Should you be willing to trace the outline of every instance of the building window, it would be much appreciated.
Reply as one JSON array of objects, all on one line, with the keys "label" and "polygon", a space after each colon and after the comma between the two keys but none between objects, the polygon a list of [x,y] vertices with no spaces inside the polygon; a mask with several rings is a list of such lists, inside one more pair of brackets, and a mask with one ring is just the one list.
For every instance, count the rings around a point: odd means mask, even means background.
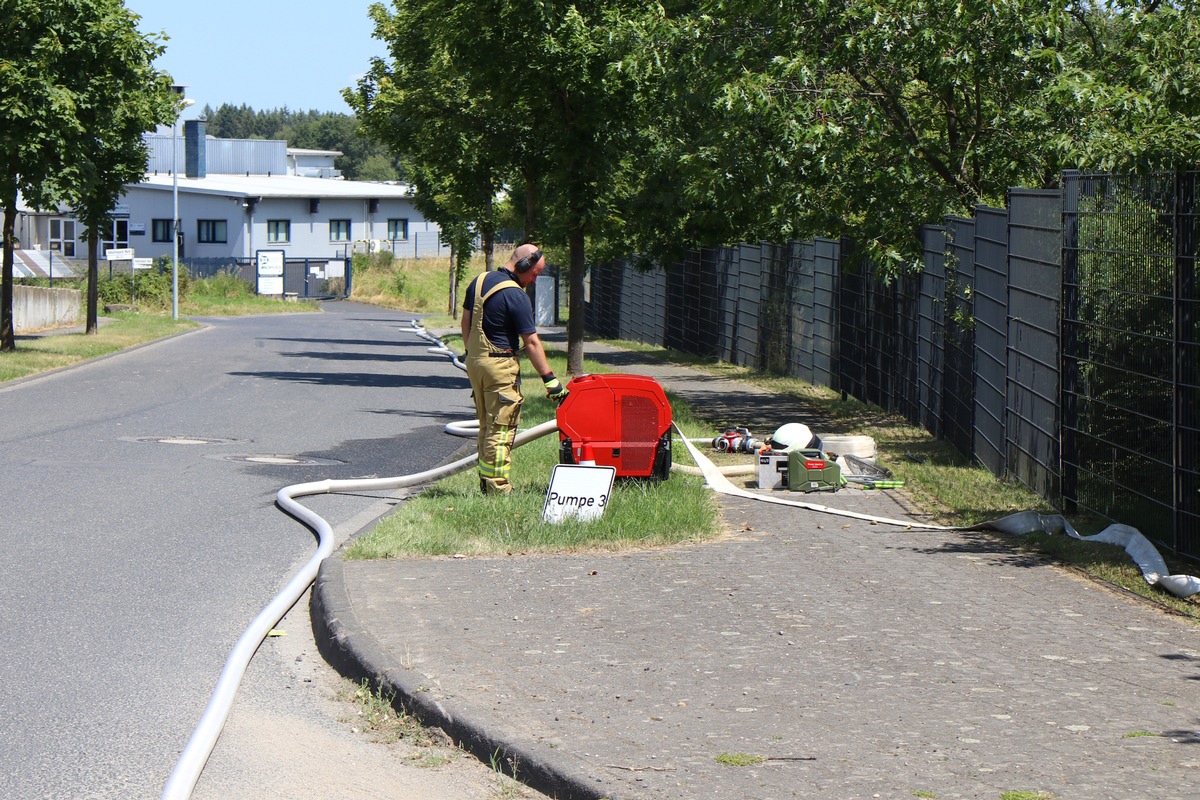
[{"label": "building window", "polygon": [[408,219],[389,219],[387,225],[387,235],[389,240],[407,240],[408,236]]},{"label": "building window", "polygon": [[351,240],[351,222],[347,219],[331,219],[329,222],[329,241],[347,242]]},{"label": "building window", "polygon": [[152,219],[152,242],[171,242],[172,220],[168,219]]},{"label": "building window", "polygon": [[202,219],[197,221],[197,239],[198,243],[227,243],[227,224],[226,220],[206,220]]},{"label": "building window", "polygon": [[267,220],[267,241],[273,243],[286,243],[290,241],[290,220]]},{"label": "building window", "polygon": [[75,257],[76,229],[76,220],[66,218],[51,218],[49,222],[49,250],[61,253],[64,257]]},{"label": "building window", "polygon": [[129,247],[129,223],[128,219],[121,218],[112,220],[111,228],[107,227],[102,231],[103,235],[100,240],[102,247],[101,253],[111,249],[124,249]]}]

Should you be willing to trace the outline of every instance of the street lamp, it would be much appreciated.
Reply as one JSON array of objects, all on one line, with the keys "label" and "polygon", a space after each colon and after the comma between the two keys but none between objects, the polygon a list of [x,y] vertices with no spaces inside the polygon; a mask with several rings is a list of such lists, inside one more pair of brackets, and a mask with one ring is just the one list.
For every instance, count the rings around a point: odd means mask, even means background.
[{"label": "street lamp", "polygon": [[183,97],[187,85],[175,85],[171,87],[177,96],[178,113],[172,124],[172,167],[173,189],[173,220],[172,224],[173,238],[172,283],[172,320],[178,320],[178,277],[179,243],[180,228],[179,223],[177,141],[177,128],[179,118],[184,110],[194,104],[194,100]]}]

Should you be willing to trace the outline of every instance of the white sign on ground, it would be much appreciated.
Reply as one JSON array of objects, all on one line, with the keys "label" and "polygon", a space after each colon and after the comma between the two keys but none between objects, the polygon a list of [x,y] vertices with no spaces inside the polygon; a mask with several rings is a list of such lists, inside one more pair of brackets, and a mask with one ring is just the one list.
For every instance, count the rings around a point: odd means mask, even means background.
[{"label": "white sign on ground", "polygon": [[615,473],[615,466],[587,466],[560,464],[554,466],[546,495],[542,520],[552,523],[559,523],[570,517],[588,520],[599,518],[603,513],[610,499]]}]

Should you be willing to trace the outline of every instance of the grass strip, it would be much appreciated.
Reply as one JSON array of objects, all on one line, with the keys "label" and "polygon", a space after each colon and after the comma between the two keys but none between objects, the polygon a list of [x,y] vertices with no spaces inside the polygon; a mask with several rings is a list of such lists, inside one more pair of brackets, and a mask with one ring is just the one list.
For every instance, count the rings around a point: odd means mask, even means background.
[{"label": "grass strip", "polygon": [[253,295],[230,297],[196,293],[180,304],[180,315],[191,316],[221,317],[274,314],[316,312],[320,310],[318,304],[312,301],[285,301],[274,297]]},{"label": "grass strip", "polygon": [[14,380],[68,366],[169,336],[198,327],[198,323],[184,319],[174,320],[167,316],[129,312],[119,312],[105,320],[96,334],[66,333],[28,338],[18,334],[15,351],[0,353],[0,382]]},{"label": "grass strip", "polygon": [[[558,553],[589,550],[619,551],[624,549],[654,547],[712,538],[722,530],[715,499],[700,477],[675,473],[666,482],[618,478],[604,514],[599,519],[584,521],[569,519],[558,524],[542,522],[547,477],[558,460],[558,437],[548,435],[515,450],[512,477],[514,491],[508,498],[482,496],[474,469],[443,479],[407,502],[348,547],[345,556],[350,559],[462,555],[501,555],[523,553]],[[531,375],[521,381],[526,400],[522,410],[522,429],[527,429],[554,417],[555,407],[545,396],[540,380]],[[708,425],[693,418],[685,405],[668,392],[675,422],[689,435],[707,435]],[[566,353],[550,348],[547,352],[555,372],[565,372]],[[585,371],[595,373],[607,371],[598,364],[585,360]],[[679,463],[692,463],[680,447],[673,454]]]},{"label": "grass strip", "polygon": [[[353,260],[352,300],[389,308],[405,310],[425,314],[438,314],[442,322],[450,322],[449,309],[450,263],[448,258],[396,258],[385,252],[367,256],[359,253]],[[476,255],[467,270],[467,281],[484,270],[487,264],[481,255]]]},{"label": "grass strip", "polygon": [[136,310],[113,312],[100,318],[97,334],[40,332],[29,335],[18,334],[15,351],[0,353],[0,382],[15,380],[82,362],[199,327],[198,323],[185,318],[191,316],[227,317],[279,313],[313,312],[320,310],[316,303],[286,301],[275,297],[259,296],[239,277],[224,273],[213,277],[189,281],[187,295],[179,300],[180,320],[171,319],[169,305],[147,301]]}]

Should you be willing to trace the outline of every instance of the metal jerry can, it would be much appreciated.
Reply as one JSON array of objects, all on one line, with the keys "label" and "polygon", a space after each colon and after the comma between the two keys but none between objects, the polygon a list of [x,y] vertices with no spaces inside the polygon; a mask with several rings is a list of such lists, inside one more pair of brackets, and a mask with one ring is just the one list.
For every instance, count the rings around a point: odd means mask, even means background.
[{"label": "metal jerry can", "polygon": [[788,488],[792,491],[812,492],[817,491],[837,491],[843,484],[840,468],[835,461],[819,449],[803,449],[790,451],[788,461]]}]

